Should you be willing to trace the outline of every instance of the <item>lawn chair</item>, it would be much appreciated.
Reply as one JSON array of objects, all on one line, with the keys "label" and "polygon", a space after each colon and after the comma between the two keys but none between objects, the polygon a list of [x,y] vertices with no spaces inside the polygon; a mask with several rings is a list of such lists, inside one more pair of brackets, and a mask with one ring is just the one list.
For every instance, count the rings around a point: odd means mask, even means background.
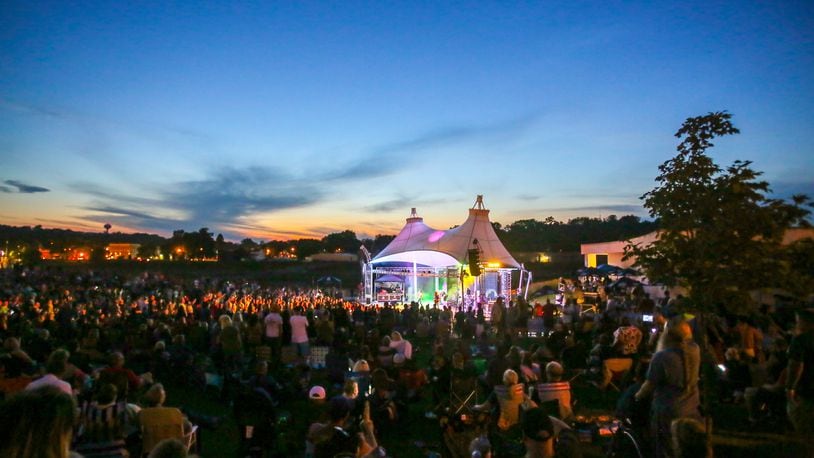
[{"label": "lawn chair", "polygon": [[450,405],[453,416],[461,415],[462,413],[469,414],[473,412],[473,408],[478,402],[477,396],[478,390],[477,377],[473,376],[469,377],[464,377],[452,376],[450,390]]},{"label": "lawn chair", "polygon": [[141,427],[142,437],[142,455],[148,455],[159,442],[166,439],[178,439],[186,446],[187,450],[192,450],[197,444],[197,426],[193,425],[190,430],[185,432],[185,419],[182,412],[179,409],[171,407],[154,407],[142,409],[139,413],[139,422]]},{"label": "lawn chair", "polygon": [[240,456],[271,456],[276,440],[275,424],[276,420],[273,399],[263,390],[258,388],[251,390],[241,390],[237,395],[234,401],[234,415],[240,437]]}]

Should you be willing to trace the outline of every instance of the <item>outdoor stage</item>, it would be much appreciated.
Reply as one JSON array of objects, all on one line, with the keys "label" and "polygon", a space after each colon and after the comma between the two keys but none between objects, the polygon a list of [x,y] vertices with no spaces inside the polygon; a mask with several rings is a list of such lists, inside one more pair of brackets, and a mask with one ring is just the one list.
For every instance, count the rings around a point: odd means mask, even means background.
[{"label": "outdoor stage", "polygon": [[414,207],[403,228],[391,243],[373,258],[364,250],[366,257],[362,270],[364,282],[364,302],[368,304],[404,302],[472,307],[478,304],[490,304],[500,297],[509,300],[518,296],[526,297],[531,275],[506,249],[497,236],[489,219],[489,212],[479,194],[464,224],[445,231],[437,230],[426,225]]}]

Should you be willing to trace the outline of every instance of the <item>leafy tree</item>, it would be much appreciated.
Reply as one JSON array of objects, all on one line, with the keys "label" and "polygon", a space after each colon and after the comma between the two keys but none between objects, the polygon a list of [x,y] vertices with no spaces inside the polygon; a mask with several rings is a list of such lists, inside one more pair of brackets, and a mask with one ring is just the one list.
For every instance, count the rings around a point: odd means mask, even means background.
[{"label": "leafy tree", "polygon": [[39,264],[42,260],[42,256],[37,245],[29,245],[22,250],[21,256],[21,260],[24,265],[35,265]]},{"label": "leafy tree", "polygon": [[[298,259],[304,259],[304,258],[320,252],[322,251],[324,247],[323,243],[319,240],[313,239],[299,239],[293,242],[293,246],[295,249],[295,253]],[[359,246],[357,243],[357,248]]]},{"label": "leafy tree", "polygon": [[322,238],[322,242],[326,251],[331,252],[335,252],[338,250],[347,253],[356,253],[361,245],[361,243],[357,238],[355,232],[346,229],[345,231],[329,234]]},{"label": "leafy tree", "polygon": [[185,249],[191,258],[211,258],[215,256],[216,243],[213,237],[214,234],[210,232],[208,228],[204,227],[197,232],[189,233],[185,233],[183,237]]},{"label": "leafy tree", "polygon": [[761,172],[751,169],[751,162],[738,160],[726,168],[719,167],[706,151],[713,146],[713,138],[740,133],[731,122],[731,113],[716,112],[687,119],[675,135],[681,139],[676,156],[660,165],[656,187],[641,197],[651,216],[659,220],[660,230],[658,240],[649,246],[627,246],[626,257],[635,256],[640,267],[644,268],[650,279],[670,286],[679,285],[688,289],[691,303],[698,311],[710,311],[720,305],[733,312],[745,311],[751,304],[750,291],[760,287],[784,286],[793,264],[788,261],[788,248],[781,244],[785,230],[795,225],[806,225],[810,202],[806,196],[794,196],[790,202],[768,197],[769,184],[759,179]]}]

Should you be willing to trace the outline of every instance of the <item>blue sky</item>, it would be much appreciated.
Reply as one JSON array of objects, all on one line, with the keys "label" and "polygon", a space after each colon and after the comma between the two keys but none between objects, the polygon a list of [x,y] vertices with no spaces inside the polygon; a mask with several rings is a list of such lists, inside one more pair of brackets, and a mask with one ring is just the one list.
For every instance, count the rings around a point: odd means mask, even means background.
[{"label": "blue sky", "polygon": [[462,222],[477,193],[483,194],[494,220],[505,224],[525,218],[645,214],[638,197],[653,187],[658,165],[675,154],[673,134],[687,117],[729,109],[742,134],[719,141],[712,154],[722,165],[737,159],[752,160],[779,195],[814,191],[814,5],[810,2],[680,2],[376,2],[11,2],[0,8],[0,222],[99,231],[107,221],[117,230],[170,234],[173,229],[196,230],[203,225],[232,239],[299,238],[352,228],[361,236],[396,232],[414,206],[430,225],[443,228]]}]

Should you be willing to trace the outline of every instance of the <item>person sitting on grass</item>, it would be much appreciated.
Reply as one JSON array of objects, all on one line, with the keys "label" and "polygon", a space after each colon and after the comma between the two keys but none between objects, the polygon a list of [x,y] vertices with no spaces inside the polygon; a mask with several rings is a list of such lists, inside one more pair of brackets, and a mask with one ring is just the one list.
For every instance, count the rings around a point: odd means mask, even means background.
[{"label": "person sitting on grass", "polygon": [[483,411],[497,408],[497,414],[493,416],[496,420],[496,426],[501,431],[508,431],[510,428],[519,423],[520,417],[521,405],[531,406],[536,407],[533,401],[531,401],[525,393],[523,384],[519,382],[518,374],[513,369],[507,369],[503,375],[503,383],[495,387],[493,391],[484,403],[475,405],[474,410],[479,411]]}]

